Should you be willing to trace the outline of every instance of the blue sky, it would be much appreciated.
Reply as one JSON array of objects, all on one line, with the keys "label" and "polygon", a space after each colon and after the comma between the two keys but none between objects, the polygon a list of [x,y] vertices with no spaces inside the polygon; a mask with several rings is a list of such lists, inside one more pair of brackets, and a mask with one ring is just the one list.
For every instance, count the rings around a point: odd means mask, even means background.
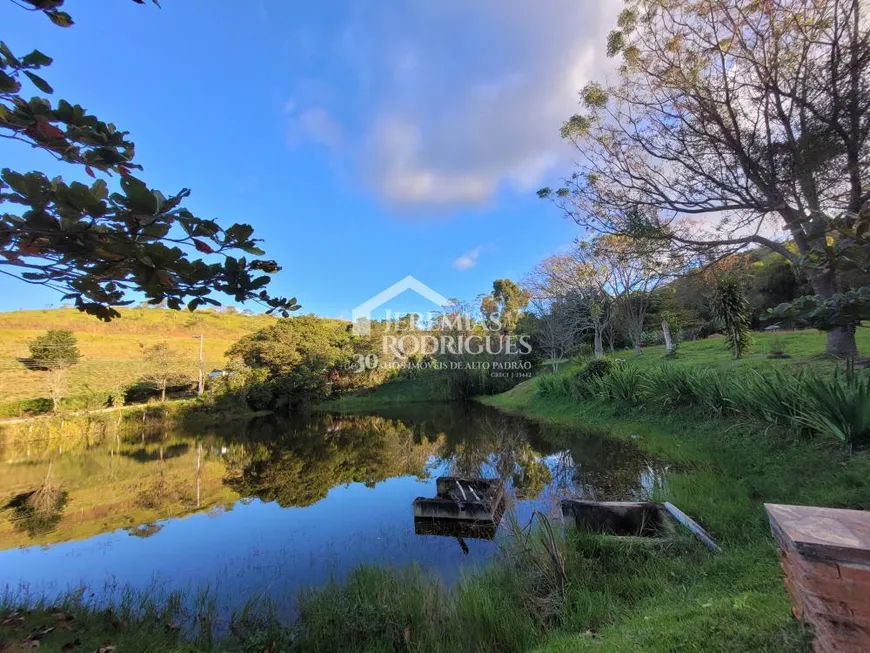
[{"label": "blue sky", "polygon": [[[518,278],[580,233],[578,228],[533,192],[570,171],[571,154],[559,140],[558,127],[576,108],[576,93],[587,80],[605,75],[604,43],[620,5],[619,0],[548,0],[539,4],[520,0],[371,0],[306,3],[283,0],[162,0],[163,9],[121,0],[67,0],[66,8],[77,23],[66,31],[7,2],[0,5],[3,38],[16,54],[36,47],[56,60],[44,74],[60,96],[131,132],[146,182],[168,194],[186,186],[194,192],[186,205],[200,216],[253,224],[268,254],[284,267],[269,287],[276,294],[297,296],[305,313],[349,317],[352,308],[409,274],[447,296],[468,299],[489,290],[494,278]],[[57,294],[0,278],[0,311],[58,304]],[[36,168],[75,179],[77,171],[57,166],[43,153],[0,141],[1,164],[21,170]],[[418,308],[407,297],[392,309]]]}]

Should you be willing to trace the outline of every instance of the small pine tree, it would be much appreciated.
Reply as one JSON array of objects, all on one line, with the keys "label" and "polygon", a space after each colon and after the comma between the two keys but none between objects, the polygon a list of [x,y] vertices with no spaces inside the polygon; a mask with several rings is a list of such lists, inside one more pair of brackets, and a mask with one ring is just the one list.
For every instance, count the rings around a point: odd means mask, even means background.
[{"label": "small pine tree", "polygon": [[81,357],[74,332],[68,330],[50,330],[28,343],[33,367],[47,371],[46,378],[46,385],[52,401],[53,410],[57,412],[60,401],[66,389],[66,370],[77,363]]},{"label": "small pine tree", "polygon": [[715,316],[724,326],[727,343],[735,359],[741,358],[748,350],[751,344],[750,314],[749,305],[739,281],[734,276],[725,276],[717,281],[713,299],[713,305]]},{"label": "small pine tree", "polygon": [[69,330],[49,330],[44,334],[37,337],[29,343],[30,355],[35,367],[50,370],[69,368],[77,363],[81,356],[77,346],[77,341],[73,332]]}]

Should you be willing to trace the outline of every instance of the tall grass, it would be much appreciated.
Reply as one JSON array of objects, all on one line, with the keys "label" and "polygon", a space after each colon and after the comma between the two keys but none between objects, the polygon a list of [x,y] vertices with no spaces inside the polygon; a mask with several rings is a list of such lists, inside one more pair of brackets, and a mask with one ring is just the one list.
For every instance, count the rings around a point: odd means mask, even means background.
[{"label": "tall grass", "polygon": [[844,372],[838,367],[830,374],[804,369],[797,373],[781,368],[758,370],[750,368],[714,369],[664,362],[654,367],[642,367],[626,360],[599,373],[589,373],[584,370],[541,377],[538,382],[538,394],[551,397],[569,397],[581,401],[588,400],[637,409],[654,409],[662,411],[692,410],[713,418],[728,417],[755,421],[794,435],[810,433],[833,437],[850,447],[870,441],[870,372],[856,370],[850,363]]},{"label": "tall grass", "polygon": [[870,436],[870,375],[859,373],[850,362],[844,373],[837,368],[833,377],[815,379],[805,384],[805,390],[810,409],[801,412],[798,418],[801,423],[816,432],[832,436],[850,446],[867,441]]}]

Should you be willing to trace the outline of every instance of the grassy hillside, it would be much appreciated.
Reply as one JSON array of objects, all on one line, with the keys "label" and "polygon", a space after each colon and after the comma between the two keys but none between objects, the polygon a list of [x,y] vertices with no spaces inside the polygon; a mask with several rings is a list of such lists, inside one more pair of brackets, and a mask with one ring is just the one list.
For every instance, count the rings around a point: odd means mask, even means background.
[{"label": "grassy hillside", "polygon": [[253,315],[222,311],[179,312],[155,308],[120,308],[121,318],[105,323],[74,309],[37,310],[0,313],[0,405],[47,396],[43,372],[27,370],[19,359],[28,357],[28,341],[49,329],[68,329],[75,332],[83,358],[69,373],[69,395],[104,394],[115,387],[133,384],[140,378],[142,367],[141,344],[168,343],[177,352],[179,360],[194,380],[197,372],[198,342],[193,336],[204,333],[204,355],[206,372],[225,363],[225,351],[240,338],[273,323],[275,318],[264,315]]}]

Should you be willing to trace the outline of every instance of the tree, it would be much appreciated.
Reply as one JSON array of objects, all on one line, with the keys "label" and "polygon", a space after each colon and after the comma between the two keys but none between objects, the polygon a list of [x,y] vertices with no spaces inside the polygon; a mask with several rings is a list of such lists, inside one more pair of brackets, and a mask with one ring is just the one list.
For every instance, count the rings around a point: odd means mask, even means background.
[{"label": "tree", "polygon": [[[827,351],[836,355],[855,356],[855,325],[870,316],[870,294],[866,276],[851,279],[848,270],[868,261],[868,245],[855,240],[870,229],[870,25],[864,0],[629,0],[608,40],[608,55],[623,57],[617,82],[606,87],[592,82],[582,90],[584,113],[573,116],[563,125],[562,134],[577,146],[579,165],[562,189],[541,189],[540,196],[551,198],[579,223],[604,232],[665,241],[708,259],[752,245],[767,247],[799,267],[807,276],[815,294],[799,302],[800,313],[814,325],[827,330]],[[775,227],[784,227],[795,249],[770,235]]]},{"label": "tree", "polygon": [[614,325],[616,314],[616,305],[612,296],[613,288],[613,270],[609,261],[602,256],[603,251],[595,247],[591,241],[575,241],[567,254],[547,258],[542,264],[552,284],[578,297],[585,307],[586,326],[593,330],[593,345],[595,356],[599,359],[603,354],[603,340],[607,338],[611,354],[614,350]]},{"label": "tree", "polygon": [[605,235],[597,238],[588,244],[594,255],[609,271],[609,283],[613,294],[617,299],[618,312],[637,355],[642,355],[642,339],[646,315],[649,308],[651,293],[663,283],[676,269],[676,263],[666,254],[659,252],[644,241],[621,236]]},{"label": "tree", "polygon": [[352,337],[347,322],[321,318],[311,315],[305,315],[281,321],[272,326],[244,337],[227,351],[227,355],[240,361],[255,370],[265,370],[274,391],[272,399],[273,407],[290,408],[328,397],[332,386],[344,374],[349,373],[351,357],[354,353]]},{"label": "tree", "polygon": [[526,286],[530,296],[530,304],[535,320],[536,334],[536,341],[542,348],[552,367],[553,373],[557,372],[562,361],[570,355],[575,345],[578,334],[578,322],[565,297],[554,297],[547,293],[546,289]]},{"label": "tree", "polygon": [[749,310],[749,306],[739,282],[734,276],[727,275],[717,280],[713,302],[715,314],[724,327],[728,345],[735,359],[741,358],[747,351],[751,343],[751,336]]},{"label": "tree", "polygon": [[51,330],[33,339],[29,344],[30,356],[36,366],[45,369],[64,369],[74,365],[80,360],[81,355],[78,349],[75,334],[69,330]]},{"label": "tree", "polygon": [[555,372],[560,358],[569,353],[579,338],[591,331],[593,335],[594,349],[596,357],[603,355],[603,336],[613,316],[613,303],[607,292],[608,267],[590,262],[590,250],[581,243],[575,243],[569,252],[548,257],[539,263],[523,283],[531,298],[530,303],[538,319],[539,329],[538,338],[553,362]]},{"label": "tree", "polygon": [[165,341],[148,346],[142,345],[142,351],[146,368],[142,380],[153,385],[160,391],[160,401],[165,402],[167,388],[172,386],[190,381],[189,375],[184,372],[179,361],[179,356]]},{"label": "tree", "polygon": [[502,333],[507,334],[514,333],[519,320],[521,311],[528,305],[529,296],[518,284],[509,279],[499,279],[493,282],[493,290],[491,294],[483,298],[481,305],[481,312],[486,319],[492,319],[497,313],[500,320]]},{"label": "tree", "polygon": [[57,411],[66,388],[67,374],[67,369],[77,363],[81,357],[74,332],[67,330],[49,330],[44,334],[37,337],[29,343],[30,355],[33,366],[46,371],[46,384],[52,403],[53,411]]},{"label": "tree", "polygon": [[[94,180],[90,185],[33,171],[22,173],[4,167],[0,173],[0,204],[16,205],[0,215],[0,273],[62,292],[64,300],[73,300],[78,309],[107,321],[120,315],[112,306],[131,304],[129,292],[142,292],[150,304],[165,302],[169,308],[194,310],[203,304],[220,305],[210,294],[215,291],[229,295],[236,301],[254,300],[283,315],[298,308],[296,300],[273,297],[265,290],[271,275],[281,269],[274,261],[255,257],[263,256],[249,224],[239,224],[223,227],[213,220],[200,218],[181,206],[190,193],[188,189],[166,195],[132,174],[142,169],[135,161],[134,146],[127,133],[87,112],[82,106],[61,99],[56,104],[43,97],[25,98],[25,85],[50,96],[53,92],[49,83],[35,72],[50,65],[53,59],[37,50],[18,57],[0,41],[0,137],[32,146],[71,166],[71,172],[83,172]],[[72,17],[60,9],[65,0],[21,0],[35,13],[42,13],[61,28],[73,25]],[[252,256],[236,258],[235,251]],[[118,175],[118,184],[106,182]],[[197,252],[210,258],[194,258]]]}]

